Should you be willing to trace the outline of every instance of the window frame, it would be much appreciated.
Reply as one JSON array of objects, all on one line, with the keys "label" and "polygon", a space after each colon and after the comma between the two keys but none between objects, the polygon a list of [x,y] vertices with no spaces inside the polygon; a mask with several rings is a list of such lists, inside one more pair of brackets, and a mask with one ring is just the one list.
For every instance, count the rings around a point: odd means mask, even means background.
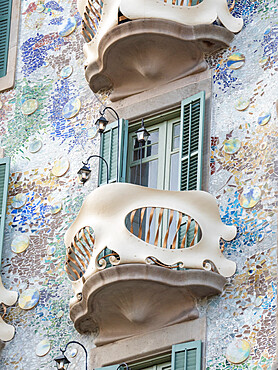
[{"label": "window frame", "polygon": [[[196,366],[194,370],[201,370],[203,361],[202,352],[202,348],[203,344],[201,340],[193,340],[185,342],[171,345],[171,351],[162,356],[154,356],[152,359],[140,360],[127,365],[130,370],[161,370],[165,369],[180,370],[188,370],[187,365],[187,356],[188,352],[192,350],[196,350]],[[181,353],[184,352],[184,369],[176,368],[175,363],[177,353]],[[116,364],[98,368],[93,369],[95,370],[117,370],[120,364]]]},{"label": "window frame", "polygon": [[[3,182],[3,191],[0,191],[0,197],[2,192],[2,199],[0,202],[0,271],[1,269],[1,260],[4,241],[5,222],[6,214],[7,203],[8,193],[9,180],[10,170],[10,158],[8,157],[3,157],[5,158],[0,158],[0,166],[4,166],[4,178],[2,178]],[[1,188],[1,183],[0,186]]]},{"label": "window frame", "polygon": [[21,4],[20,0],[9,0],[12,1],[12,6],[10,22],[9,39],[8,53],[7,58],[6,75],[0,78],[0,92],[13,88],[15,83],[16,66],[17,58],[18,38],[20,19],[20,14]]}]

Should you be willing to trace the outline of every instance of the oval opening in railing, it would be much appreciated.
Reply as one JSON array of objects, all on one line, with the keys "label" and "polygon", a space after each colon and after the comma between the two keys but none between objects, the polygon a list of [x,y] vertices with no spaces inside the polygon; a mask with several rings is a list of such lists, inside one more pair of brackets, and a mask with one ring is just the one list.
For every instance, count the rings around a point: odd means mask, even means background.
[{"label": "oval opening in railing", "polygon": [[202,236],[201,228],[200,227],[196,220],[189,216],[178,211],[170,209],[155,207],[145,207],[143,208],[135,209],[128,214],[125,219],[125,224],[128,230],[134,235],[140,239],[148,243],[163,248],[176,249],[192,247],[198,243]]},{"label": "oval opening in railing", "polygon": [[66,258],[65,269],[68,274],[70,280],[75,281],[81,278],[85,272],[89,264],[92,254],[94,247],[95,238],[94,237],[94,232],[91,227],[87,226],[79,230],[79,232],[75,236],[72,243],[67,249],[66,254]]}]

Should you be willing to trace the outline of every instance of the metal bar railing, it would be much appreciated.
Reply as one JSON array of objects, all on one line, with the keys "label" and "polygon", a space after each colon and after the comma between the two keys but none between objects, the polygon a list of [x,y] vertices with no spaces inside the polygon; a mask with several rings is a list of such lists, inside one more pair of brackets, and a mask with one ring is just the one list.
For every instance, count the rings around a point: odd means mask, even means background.
[{"label": "metal bar railing", "polygon": [[[140,239],[160,247],[164,248],[177,249],[194,246],[198,241],[198,237],[201,231],[197,222],[188,215],[186,215],[181,212],[169,209],[157,207],[143,207],[134,210],[129,213],[126,219],[126,225],[129,231]],[[183,236],[181,226],[186,224]]]}]

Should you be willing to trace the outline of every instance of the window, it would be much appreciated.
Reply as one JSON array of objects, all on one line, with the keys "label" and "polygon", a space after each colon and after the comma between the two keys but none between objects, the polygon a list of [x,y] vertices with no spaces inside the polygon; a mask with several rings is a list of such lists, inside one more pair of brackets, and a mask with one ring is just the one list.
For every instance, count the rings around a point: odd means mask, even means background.
[{"label": "window", "polygon": [[[171,358],[166,362],[161,363],[161,359],[154,359],[150,361],[146,361],[132,365],[129,365],[129,369],[134,370],[201,370],[202,348],[202,343],[199,339],[198,341],[186,342],[187,343],[176,344],[172,346]],[[100,368],[94,370],[117,370],[120,364]],[[123,366],[119,369],[124,369],[125,367]],[[169,355],[165,357],[169,357]],[[149,363],[149,365],[146,364]]]},{"label": "window", "polygon": [[5,221],[6,211],[7,200],[8,190],[9,174],[10,162],[10,158],[2,158],[4,159],[0,159],[0,262],[1,260],[2,250],[3,246],[4,236]]},{"label": "window", "polygon": [[[169,190],[200,190],[202,182],[202,155],[205,94],[205,92],[201,92],[181,102],[181,108],[164,115],[154,118],[145,120],[146,127],[150,133],[149,141],[141,148],[138,144],[135,131],[139,127],[139,123],[131,125],[128,132],[128,122],[125,120],[121,120],[119,129],[120,137],[119,142],[118,177],[119,181],[125,182],[125,181],[150,187]],[[102,136],[101,142],[100,155],[106,159],[109,165],[109,174],[110,182],[116,181],[117,175],[117,152],[118,134],[117,123],[115,122],[107,126],[106,130]],[[99,184],[106,184],[106,172],[103,164],[101,162],[99,174]]]},{"label": "window", "polygon": [[14,83],[15,72],[16,62],[17,40],[19,21],[20,0],[0,0],[0,91],[13,87]]}]

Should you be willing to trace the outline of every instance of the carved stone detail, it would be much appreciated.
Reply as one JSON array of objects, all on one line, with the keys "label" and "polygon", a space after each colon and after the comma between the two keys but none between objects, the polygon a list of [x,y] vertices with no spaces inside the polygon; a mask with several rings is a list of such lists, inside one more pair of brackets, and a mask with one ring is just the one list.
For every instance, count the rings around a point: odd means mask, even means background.
[{"label": "carved stone detail", "polygon": [[[100,90],[113,88],[113,92],[110,98],[114,101],[130,96],[187,76],[204,71],[207,67],[204,57],[204,52],[212,52],[228,46],[233,38],[233,34],[225,28],[213,25],[205,25],[189,26],[171,21],[155,19],[142,19],[122,24],[114,28],[103,36],[98,46],[98,59],[89,61],[85,74],[91,88],[95,93]],[[85,52],[91,53],[85,47]]]},{"label": "carved stone detail", "polygon": [[196,298],[200,298],[221,293],[226,282],[225,278],[217,273],[193,270],[181,271],[171,270],[160,267],[137,264],[118,266],[101,271],[93,275],[85,282],[82,292],[82,300],[74,304],[70,310],[70,316],[74,323],[75,328],[81,333],[95,332],[99,333],[94,342],[98,346],[125,338],[149,332],[159,328],[198,318],[199,314],[196,305]]}]

